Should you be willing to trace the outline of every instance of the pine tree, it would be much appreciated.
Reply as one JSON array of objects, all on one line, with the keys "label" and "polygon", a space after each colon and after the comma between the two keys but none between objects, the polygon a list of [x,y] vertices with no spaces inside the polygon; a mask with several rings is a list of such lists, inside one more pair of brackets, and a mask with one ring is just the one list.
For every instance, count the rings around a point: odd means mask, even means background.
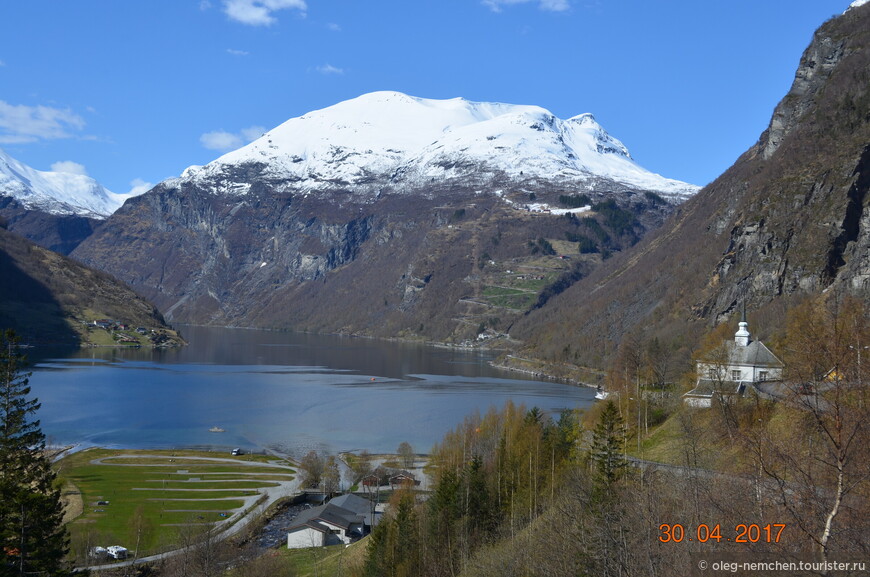
[{"label": "pine tree", "polygon": [[624,422],[616,406],[612,401],[608,401],[601,414],[600,419],[593,433],[593,438],[591,456],[597,471],[599,482],[606,488],[612,485],[621,478],[627,465],[624,455],[624,449],[626,434]]},{"label": "pine tree", "polygon": [[63,512],[59,490],[55,485],[55,474],[45,453],[45,439],[38,420],[32,419],[40,405],[37,399],[30,399],[29,374],[22,371],[24,358],[18,351],[18,339],[12,331],[6,331],[0,338],[0,575],[64,575],[63,561],[68,549],[68,540],[63,522]]}]

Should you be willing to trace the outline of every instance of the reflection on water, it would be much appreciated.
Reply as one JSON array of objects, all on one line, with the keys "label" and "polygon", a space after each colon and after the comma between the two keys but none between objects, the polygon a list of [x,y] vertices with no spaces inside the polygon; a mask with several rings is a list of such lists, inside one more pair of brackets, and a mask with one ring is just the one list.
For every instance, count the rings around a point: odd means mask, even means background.
[{"label": "reflection on water", "polygon": [[[426,451],[468,414],[501,406],[508,400],[554,412],[591,404],[594,391],[553,383],[528,380],[489,367],[489,354],[346,337],[321,336],[250,330],[186,327],[182,331],[190,346],[171,351],[90,349],[36,362],[30,382],[42,405],[39,415],[43,429],[55,442],[143,448],[201,445],[256,448],[278,444],[298,455],[310,449],[392,451],[404,440],[420,451]],[[208,432],[214,426],[226,429],[223,433]]]}]

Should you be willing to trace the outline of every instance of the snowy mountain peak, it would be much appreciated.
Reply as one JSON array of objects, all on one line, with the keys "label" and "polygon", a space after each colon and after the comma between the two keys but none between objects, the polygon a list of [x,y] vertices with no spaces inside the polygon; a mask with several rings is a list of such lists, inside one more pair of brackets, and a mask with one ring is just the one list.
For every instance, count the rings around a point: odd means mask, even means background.
[{"label": "snowy mountain peak", "polygon": [[189,167],[180,179],[193,180],[218,192],[244,193],[248,188],[244,182],[233,183],[241,165],[263,166],[262,176],[290,183],[302,191],[325,191],[337,188],[363,194],[374,194],[386,188],[409,190],[427,183],[457,180],[482,186],[507,177],[516,182],[537,179],[569,184],[574,188],[606,180],[631,188],[656,191],[680,199],[694,193],[698,187],[652,174],[635,163],[624,145],[605,131],[591,114],[582,114],[564,121],[540,106],[468,101],[462,98],[439,100],[414,97],[399,92],[384,91],[369,93],[289,120],[265,133],[261,138],[202,167]]},{"label": "snowy mountain peak", "polygon": [[63,172],[43,171],[36,170],[16,160],[0,149],[0,195],[11,196],[28,208],[59,215],[77,215],[100,219],[107,217],[121,206],[128,195],[115,194],[105,188],[92,178],[86,175]]}]

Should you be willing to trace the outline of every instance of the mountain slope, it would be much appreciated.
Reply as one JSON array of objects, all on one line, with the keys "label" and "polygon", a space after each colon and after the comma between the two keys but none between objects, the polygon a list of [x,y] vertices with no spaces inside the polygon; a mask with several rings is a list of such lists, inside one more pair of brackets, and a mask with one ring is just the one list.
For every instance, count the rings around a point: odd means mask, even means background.
[{"label": "mountain slope", "polygon": [[43,247],[67,256],[71,252],[101,224],[101,220],[73,214],[54,214],[26,208],[22,203],[10,196],[0,196],[0,224],[10,231],[22,236]]},{"label": "mountain slope", "polygon": [[[870,5],[856,5],[845,14],[822,25],[802,57],[791,90],[777,106],[769,127],[755,144],[727,172],[680,207],[666,225],[627,254],[621,255],[550,303],[549,308],[529,314],[512,328],[513,335],[527,340],[528,353],[555,361],[599,365],[612,356],[625,334],[650,331],[691,349],[694,335],[711,324],[733,316],[743,301],[759,321],[754,326],[767,334],[779,328],[785,310],[794,300],[823,291],[845,291],[870,298],[870,213],[867,209],[870,183]],[[583,323],[583,335],[570,329]]]},{"label": "mountain slope", "polygon": [[15,329],[26,343],[77,345],[82,343],[85,332],[81,324],[101,318],[111,318],[131,324],[151,328],[165,328],[164,320],[154,307],[105,273],[90,269],[68,258],[36,245],[24,238],[0,228],[0,327]]},{"label": "mountain slope", "polygon": [[621,251],[658,226],[679,200],[694,192],[695,187],[659,177],[635,165],[624,146],[586,115],[563,122],[539,107],[419,99],[396,93],[374,93],[293,119],[272,130],[258,140],[203,167],[193,167],[127,203],[72,253],[75,258],[116,275],[157,305],[171,319],[186,322],[288,328],[458,340],[505,329],[519,315],[569,285],[614,252]]}]

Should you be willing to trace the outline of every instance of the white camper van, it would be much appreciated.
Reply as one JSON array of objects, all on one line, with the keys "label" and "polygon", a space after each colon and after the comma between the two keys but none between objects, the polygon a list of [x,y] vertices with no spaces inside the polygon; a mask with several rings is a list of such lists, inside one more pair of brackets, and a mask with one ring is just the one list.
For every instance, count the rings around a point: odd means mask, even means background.
[{"label": "white camper van", "polygon": [[124,547],[115,545],[117,546],[110,546],[106,548],[106,551],[109,556],[115,559],[126,559],[128,555],[128,550]]}]

